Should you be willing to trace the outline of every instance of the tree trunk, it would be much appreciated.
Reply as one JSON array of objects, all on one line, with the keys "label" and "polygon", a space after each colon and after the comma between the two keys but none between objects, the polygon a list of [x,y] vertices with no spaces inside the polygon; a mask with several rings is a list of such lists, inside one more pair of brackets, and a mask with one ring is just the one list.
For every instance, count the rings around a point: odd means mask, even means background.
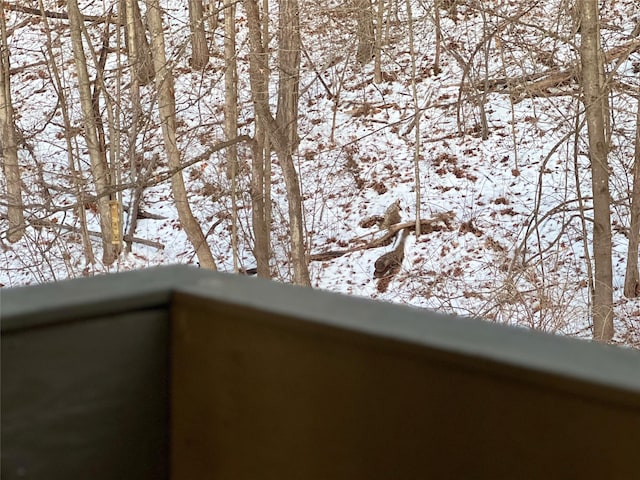
[{"label": "tree trunk", "polygon": [[434,76],[439,75],[441,71],[440,68],[440,58],[442,39],[440,7],[442,0],[435,0],[434,5],[434,15],[435,37],[434,57],[433,70]]},{"label": "tree trunk", "polygon": [[0,152],[3,158],[3,169],[7,185],[6,200],[8,205],[7,209],[9,225],[7,236],[8,242],[17,242],[23,237],[25,228],[22,196],[21,179],[18,160],[16,135],[10,85],[10,63],[4,9],[4,1],[0,0],[0,122],[1,135],[0,140]]},{"label": "tree trunk", "polygon": [[270,161],[269,155],[270,151],[267,133],[262,127],[256,124],[256,137],[253,146],[252,172],[251,187],[252,209],[252,222],[254,237],[254,247],[253,251],[256,261],[257,273],[259,277],[270,278],[270,266],[269,262],[270,254],[270,217],[268,209],[270,208],[266,191],[269,187],[269,182],[266,177],[265,164]]},{"label": "tree trunk", "polygon": [[102,260],[104,264],[109,265],[116,260],[116,249],[112,242],[112,233],[111,214],[107,190],[109,183],[108,172],[98,138],[96,121],[92,98],[91,86],[82,39],[83,18],[78,7],[77,0],[69,0],[67,3],[71,38],[76,70],[78,77],[78,85],[86,140],[97,198],[97,204],[102,236],[103,255]]},{"label": "tree trunk", "polygon": [[414,154],[414,181],[416,210],[415,231],[416,239],[421,235],[421,181],[420,168],[421,146],[421,135],[420,122],[421,112],[417,87],[417,78],[416,55],[414,37],[414,25],[411,4],[411,0],[406,0],[406,8],[408,19],[409,47],[411,60],[411,83],[415,114],[414,117],[415,139]]},{"label": "tree trunk", "polygon": [[277,120],[272,117],[268,102],[268,97],[262,93],[268,92],[268,62],[261,36],[261,21],[256,0],[244,0],[248,23],[250,47],[250,78],[253,101],[257,120],[267,132],[280,163],[286,183],[291,239],[291,251],[293,267],[294,283],[301,285],[311,285],[305,253],[302,206],[299,182],[292,155],[297,145],[297,114],[300,50],[300,44],[298,14],[298,5],[296,0],[284,0],[280,2],[279,49],[279,66],[278,107]]},{"label": "tree trunk", "polygon": [[292,251],[292,259],[294,267],[294,283],[310,286],[310,281],[305,251],[302,199],[298,175],[293,160],[293,154],[299,143],[297,128],[299,89],[300,51],[299,11],[298,0],[281,0],[279,4],[279,48],[278,52],[279,62],[278,104],[276,118],[276,124],[284,142],[275,150],[283,171],[287,191]]},{"label": "tree trunk", "polygon": [[177,147],[174,87],[172,72],[167,68],[166,54],[162,22],[162,14],[158,0],[147,0],[147,18],[151,34],[156,86],[158,93],[158,106],[165,147],[169,168],[178,170],[171,178],[171,183],[173,196],[180,222],[189,240],[193,245],[201,267],[217,270],[213,256],[198,222],[193,215],[187,197],[186,189],[180,168],[181,164],[180,152]]},{"label": "tree trunk", "polygon": [[[209,62],[209,52],[204,25],[203,7],[202,0],[189,0],[189,11],[191,38],[192,54],[190,63],[193,68],[197,70],[204,70]],[[235,3],[232,8],[235,12]],[[234,35],[235,38],[235,30]]]},{"label": "tree trunk", "polygon": [[[264,190],[270,187],[265,178],[265,167],[270,160],[270,150],[265,143],[271,132],[276,133],[275,122],[269,107],[268,87],[269,81],[268,48],[263,43],[260,16],[256,0],[244,0],[243,4],[247,13],[250,49],[249,60],[249,72],[252,98],[256,115],[256,143],[252,168],[253,208],[257,208],[253,215],[254,234],[256,238],[255,253],[258,268],[262,267],[263,275],[270,276],[267,252],[264,247],[269,245],[269,235],[270,225],[266,221],[266,212],[270,207],[264,196]],[[261,239],[267,241],[266,245],[259,245]]]},{"label": "tree trunk", "polygon": [[640,275],[638,267],[639,248],[640,240],[640,97],[638,97],[636,132],[633,171],[633,183],[631,193],[629,243],[628,247],[624,289],[624,295],[629,298],[634,298],[640,296]]},{"label": "tree trunk", "polygon": [[[224,82],[225,90],[224,117],[224,129],[227,140],[231,140],[237,136],[238,101],[237,82],[236,41],[235,24],[236,6],[233,2],[224,9],[224,29],[225,33],[224,42],[225,74]],[[232,179],[237,171],[237,147],[234,145],[227,149],[227,161],[226,170],[227,178]]]},{"label": "tree trunk", "polygon": [[608,119],[606,103],[608,97],[604,87],[602,55],[601,56],[598,0],[586,0],[576,3],[576,8],[581,7],[581,45],[580,49],[582,73],[583,101],[586,109],[592,177],[594,213],[593,238],[594,271],[593,306],[593,339],[608,343],[612,338],[614,333],[613,320],[612,249],[610,213],[609,170],[607,159],[608,145],[606,134],[606,126]]},{"label": "tree trunk", "polygon": [[[108,53],[112,50],[110,46],[110,40],[112,36],[110,31],[111,23],[111,12],[108,13],[102,37],[102,46],[98,57],[91,48],[90,53],[96,73],[96,78],[93,86],[92,101],[98,137],[98,143],[102,157],[102,161],[108,170],[107,177],[109,181],[108,189],[111,193],[109,197],[112,243],[114,256],[117,257],[121,251],[122,238],[121,219],[122,215],[121,200],[121,193],[118,186],[121,182],[120,159],[120,137],[121,129],[119,125],[119,116],[117,112],[120,103],[118,98],[114,99],[111,95],[107,93],[107,88],[104,82],[104,74],[107,62]],[[100,103],[101,96],[104,102],[107,119],[108,138],[105,132],[105,127],[102,117]],[[86,42],[91,45],[91,38],[86,29],[83,21],[82,28],[82,33]],[[121,37],[116,31],[116,39]],[[116,90],[120,92],[121,88],[117,86]],[[119,75],[116,80],[122,80]]]},{"label": "tree trunk", "polygon": [[[256,243],[257,248],[261,248],[262,252],[259,254],[263,259],[264,266],[262,269],[265,277],[271,277],[270,263],[272,259],[271,239],[272,213],[272,197],[271,193],[272,175],[272,149],[268,131],[258,125],[256,139],[263,153],[261,164],[261,176],[263,205],[262,214],[262,231],[263,241]],[[270,18],[269,17],[269,0],[262,0],[262,8],[264,13],[262,20],[262,47],[264,52],[269,52],[269,41],[271,37],[269,31]],[[265,73],[267,84],[270,82],[270,72],[268,69]],[[258,275],[260,275],[260,269],[258,266]]]},{"label": "tree trunk", "polygon": [[125,40],[126,45],[129,56],[129,62],[133,70],[132,75],[134,75],[140,85],[148,85],[154,78],[155,73],[151,53],[151,49],[145,33],[145,27],[143,23],[138,0],[123,0],[121,9],[124,13],[126,31]]},{"label": "tree trunk", "polygon": [[[268,133],[261,122],[256,122],[255,140],[253,148],[251,188],[252,206],[252,222],[254,237],[254,246],[253,251],[256,263],[258,277],[271,278],[270,261],[270,235],[271,215],[270,188],[271,150]],[[263,0],[262,31],[262,41],[261,52],[268,52],[269,31],[268,0]],[[254,92],[260,102],[268,101],[268,92]],[[269,70],[264,72],[265,83],[269,84]]]},{"label": "tree trunk", "polygon": [[[236,4],[231,4],[224,9],[224,28],[225,34],[224,41],[225,77],[224,130],[228,141],[237,137],[238,123],[238,92],[236,52],[236,34],[235,30]],[[227,176],[231,181],[232,226],[231,241],[234,271],[238,271],[239,264],[238,255],[238,227],[237,188],[237,177],[238,169],[237,146],[234,144],[227,149]]]},{"label": "tree trunk", "polygon": [[205,0],[204,7],[204,12],[205,18],[209,26],[209,30],[214,33],[218,26],[218,4],[222,0]]},{"label": "tree trunk", "polygon": [[[127,131],[129,145],[128,156],[130,168],[130,177],[138,186],[131,191],[131,196],[126,237],[133,238],[137,228],[138,212],[144,190],[142,186],[141,175],[136,148],[140,118],[142,114],[142,109],[140,101],[140,86],[144,79],[149,80],[153,78],[153,65],[149,53],[149,65],[152,75],[148,76],[144,71],[143,64],[140,60],[139,48],[143,43],[149,48],[144,31],[137,31],[138,20],[141,24],[138,0],[122,0],[120,9],[126,21],[125,35],[128,47],[128,56],[131,84],[129,91],[131,103],[131,122]],[[131,253],[133,246],[133,241],[126,241],[125,252]],[[143,41],[139,40],[140,36],[144,37]]]},{"label": "tree trunk", "polygon": [[369,63],[373,57],[375,44],[373,18],[371,0],[354,0],[354,8],[356,12],[357,24],[357,39],[358,43],[356,57],[357,61],[362,65]]}]

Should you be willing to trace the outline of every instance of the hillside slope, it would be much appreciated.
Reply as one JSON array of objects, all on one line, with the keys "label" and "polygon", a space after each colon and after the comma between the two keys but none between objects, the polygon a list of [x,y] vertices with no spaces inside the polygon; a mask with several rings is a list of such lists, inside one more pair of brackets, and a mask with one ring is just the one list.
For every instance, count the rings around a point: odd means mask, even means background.
[{"label": "hillside slope", "polygon": [[[381,63],[383,82],[374,83],[374,62],[361,66],[356,60],[356,15],[340,1],[301,1],[302,54],[299,123],[300,144],[295,158],[302,184],[311,276],[314,287],[581,337],[589,337],[590,175],[577,76],[579,35],[566,2],[456,1],[440,13],[441,37],[438,43],[435,14],[429,3],[412,2],[413,22],[409,22],[404,1],[385,10]],[[79,219],[72,187],[69,151],[51,61],[58,67],[74,130],[71,156],[83,172],[87,192],[91,187],[67,21],[49,18],[50,38],[41,17],[22,11],[6,13],[12,69],[11,83],[17,125],[23,138],[20,152],[28,228],[23,240],[12,245],[0,234],[0,282],[6,287],[171,263],[196,263],[194,252],[178,221],[167,180],[155,182],[167,169],[152,85],[142,87],[144,131],[137,139],[137,156],[147,173],[141,208],[147,218],[140,219],[135,235],[140,241],[113,265],[88,264],[83,253]],[[191,70],[187,2],[165,2],[168,50],[176,83],[180,151],[184,162],[197,161],[183,172],[192,209],[200,221],[221,271],[233,271],[231,182],[226,175],[226,151],[206,152],[223,139],[224,68],[222,26],[209,31],[213,56],[205,73]],[[639,12],[633,1],[615,1],[602,10],[603,48],[610,53],[615,88],[612,94],[612,176],[616,342],[640,346],[640,302],[622,297],[629,219],[629,202],[637,104],[631,93],[639,88],[640,45],[633,33]],[[393,278],[374,279],[374,262],[394,245],[371,246],[371,242],[384,235],[374,220],[398,199],[402,221],[416,220],[416,185],[420,186],[420,214],[425,223],[420,236],[408,235],[401,268]],[[272,184],[272,276],[284,282],[291,280],[286,197],[282,173],[274,156]],[[118,55],[113,31],[105,70],[105,86],[118,104],[121,150],[128,152],[126,130],[131,114],[126,56]],[[241,160],[237,191],[240,268],[253,268],[249,145],[238,145]],[[245,15],[239,7],[237,19],[239,110],[240,134],[254,135],[254,116],[249,87]],[[105,24],[86,23],[97,56],[101,50]],[[128,158],[123,153],[120,174],[123,185],[136,183]],[[85,15],[105,15],[103,6],[91,1],[80,3]],[[99,229],[92,201],[83,204],[92,232]],[[123,204],[130,205],[135,188],[123,188]],[[277,87],[276,58],[271,58],[273,90]],[[272,5],[272,35],[277,23],[276,5]],[[54,1],[44,3],[52,11],[63,11]],[[6,214],[1,215],[0,231],[6,231]],[[277,48],[275,34],[269,46]],[[413,29],[413,49],[408,40]]]}]

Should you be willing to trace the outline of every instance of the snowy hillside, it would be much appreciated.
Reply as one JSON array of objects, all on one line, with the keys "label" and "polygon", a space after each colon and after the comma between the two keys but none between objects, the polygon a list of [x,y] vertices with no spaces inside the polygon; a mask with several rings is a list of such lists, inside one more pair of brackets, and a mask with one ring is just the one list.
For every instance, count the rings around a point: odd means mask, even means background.
[{"label": "snowy hillside", "polygon": [[[302,44],[298,134],[301,140],[294,159],[301,179],[310,274],[313,287],[586,338],[590,338],[591,185],[584,112],[575,75],[580,37],[567,2],[459,1],[440,11],[439,65],[435,66],[437,41],[433,2],[411,1],[413,22],[408,22],[406,2],[392,3],[385,12],[381,63],[383,82],[374,83],[374,61],[362,66],[356,60],[356,16],[342,1],[300,1]],[[0,283],[9,287],[173,263],[196,264],[195,252],[179,223],[171,195],[153,84],[141,87],[145,133],[137,138],[137,154],[148,170],[135,237],[139,240],[111,266],[86,263],[71,176],[69,150],[54,75],[59,75],[75,132],[71,147],[88,193],[91,185],[67,19],[48,18],[49,34],[40,15],[12,10],[6,12],[13,104],[22,141],[19,149],[27,229],[22,240],[12,244],[0,233]],[[199,160],[183,172],[193,212],[199,220],[220,270],[233,271],[231,181],[227,178],[225,150],[207,154],[208,149],[223,140],[224,68],[222,23],[208,32],[212,57],[205,73],[191,69],[187,2],[164,2],[168,56],[174,72],[181,161]],[[636,121],[640,44],[632,34],[640,15],[635,1],[607,2],[601,14],[604,52],[631,45],[628,56],[614,56],[607,68],[615,71],[611,101],[612,149],[610,153],[616,342],[640,347],[640,300],[623,297]],[[399,199],[403,223],[416,220],[416,184],[421,192],[419,212],[426,225],[420,235],[408,234],[401,270],[385,283],[373,277],[375,261],[395,244],[364,248],[385,234],[374,220]],[[281,169],[274,155],[272,185],[272,277],[280,281],[292,281],[286,195]],[[239,267],[254,268],[250,181],[252,151],[247,143],[240,143],[237,194]],[[132,118],[126,57],[114,54],[121,46],[112,31],[105,69],[105,86],[118,105],[121,151],[129,150],[126,127]],[[246,14],[239,3],[236,26],[238,51],[239,134],[253,135],[255,123],[249,83]],[[79,4],[84,15],[104,16],[111,2],[88,0]],[[86,23],[96,55],[101,52],[105,23]],[[100,231],[94,203],[84,204],[89,231]],[[119,172],[123,186],[134,182],[125,154]],[[272,5],[272,47],[276,48],[277,5]],[[134,186],[122,189],[124,207],[131,204]],[[44,2],[48,10],[63,12],[65,2]],[[0,232],[7,230],[7,217],[2,209]],[[409,42],[409,29],[413,29],[413,49]],[[278,76],[272,74],[274,92]]]}]

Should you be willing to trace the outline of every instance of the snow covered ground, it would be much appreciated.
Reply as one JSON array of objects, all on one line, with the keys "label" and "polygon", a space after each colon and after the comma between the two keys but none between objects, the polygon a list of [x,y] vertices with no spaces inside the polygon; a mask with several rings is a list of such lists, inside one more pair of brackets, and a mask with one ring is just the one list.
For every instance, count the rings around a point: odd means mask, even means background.
[{"label": "snow covered ground", "polygon": [[[497,79],[511,79],[567,69],[576,64],[578,42],[564,1],[520,2],[459,2],[456,15],[442,10],[441,73],[433,73],[436,38],[431,3],[413,2],[420,144],[416,145],[415,104],[412,89],[412,60],[404,2],[387,18],[382,61],[383,83],[374,83],[373,63],[361,67],[355,60],[355,16],[340,1],[301,1],[301,24],[303,44],[299,130],[301,141],[296,158],[302,184],[309,254],[350,249],[381,235],[375,227],[362,227],[362,219],[383,214],[389,204],[400,199],[404,222],[416,219],[416,183],[420,185],[422,219],[445,218],[434,231],[408,237],[402,269],[381,293],[373,276],[373,262],[391,246],[354,251],[337,258],[309,263],[313,287],[586,338],[591,335],[586,249],[590,248],[590,184],[585,127],[576,138],[576,115],[582,107],[572,85],[542,97],[477,87]],[[18,126],[26,141],[20,152],[28,219],[33,223],[22,241],[11,245],[0,235],[0,284],[9,287],[173,263],[195,264],[195,254],[178,222],[167,182],[148,187],[144,192],[143,210],[165,218],[140,220],[135,236],[158,243],[163,249],[139,244],[111,266],[85,264],[73,203],[64,128],[46,57],[43,22],[22,12],[7,12],[12,70],[12,91]],[[167,2],[169,56],[174,64],[181,151],[186,162],[224,138],[222,27],[216,30],[211,67],[204,73],[190,70],[186,2]],[[629,220],[628,199],[637,103],[620,88],[612,94],[613,148],[611,154],[614,237],[614,276],[617,343],[640,346],[640,302],[622,297]],[[226,178],[224,151],[184,171],[193,211],[200,220],[208,239],[220,270],[232,271],[230,181]],[[54,50],[78,135],[73,138],[87,177],[88,160],[80,133],[82,129],[68,32],[65,21],[51,20]],[[272,188],[274,277],[285,282],[291,279],[284,180],[274,159]],[[251,150],[240,144],[239,219],[239,255],[242,268],[253,267],[249,179]],[[604,50],[626,43],[640,13],[633,1],[616,1],[602,10]],[[138,154],[159,173],[166,169],[152,86],[143,89],[149,128],[138,139]],[[241,134],[253,134],[254,123],[249,90],[245,16],[240,7],[237,20]],[[638,89],[640,56],[636,52],[615,67],[618,84]],[[117,55],[108,56],[106,84],[116,96]],[[107,2],[86,1],[82,12],[101,15]],[[90,230],[99,230],[94,210],[87,204]],[[130,121],[131,105],[120,104],[123,125]],[[95,46],[104,26],[90,26]],[[488,138],[482,139],[483,109]],[[413,158],[419,149],[419,177]],[[6,219],[1,217],[0,232],[6,231]],[[123,181],[128,182],[127,166],[123,165]],[[124,191],[125,206],[132,192]]]}]

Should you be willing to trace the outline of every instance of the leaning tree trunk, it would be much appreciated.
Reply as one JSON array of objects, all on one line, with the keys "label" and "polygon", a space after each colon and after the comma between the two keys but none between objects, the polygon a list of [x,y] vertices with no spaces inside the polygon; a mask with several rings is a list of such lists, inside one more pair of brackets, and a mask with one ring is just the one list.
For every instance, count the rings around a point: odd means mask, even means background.
[{"label": "leaning tree trunk", "polygon": [[252,95],[257,120],[268,134],[282,168],[287,190],[294,283],[301,285],[310,285],[310,281],[305,252],[302,205],[299,182],[292,155],[297,145],[297,108],[300,54],[300,44],[298,14],[298,5],[296,0],[284,0],[280,2],[279,59],[280,82],[278,88],[278,120],[274,119],[269,108],[268,97],[261,93],[268,92],[268,66],[267,57],[262,41],[260,17],[256,0],[243,0],[247,14],[250,47],[249,68]]},{"label": "leaning tree trunk", "polygon": [[181,170],[181,156],[177,146],[175,101],[173,75],[167,65],[165,45],[162,23],[162,17],[159,0],[147,0],[147,18],[152,39],[152,49],[156,78],[156,85],[158,96],[158,106],[166,153],[169,167],[177,172],[171,177],[171,183],[173,196],[180,222],[189,240],[194,247],[199,262],[201,267],[216,270],[216,265],[205,237],[199,224],[193,215],[187,198],[187,194]]},{"label": "leaning tree trunk", "polygon": [[78,85],[86,140],[97,199],[97,203],[102,239],[103,253],[102,260],[104,264],[109,265],[115,261],[117,253],[117,245],[112,244],[112,227],[108,188],[109,184],[108,171],[100,145],[97,130],[97,126],[92,98],[91,86],[82,39],[83,17],[79,9],[77,0],[69,0],[67,3],[71,38],[76,70],[78,78]]},{"label": "leaning tree trunk", "polygon": [[614,332],[613,321],[612,250],[610,211],[609,170],[607,159],[608,149],[606,126],[608,118],[606,103],[608,97],[604,87],[603,62],[601,52],[598,5],[598,0],[584,0],[576,7],[581,7],[581,45],[580,50],[582,69],[583,100],[586,110],[592,177],[594,216],[593,231],[594,281],[593,293],[593,339],[605,342],[612,340]]},{"label": "leaning tree trunk", "polygon": [[0,145],[0,152],[3,158],[3,169],[7,185],[6,197],[9,226],[6,239],[10,242],[18,242],[23,236],[25,228],[22,197],[21,180],[18,160],[16,136],[10,86],[10,68],[5,16],[4,15],[4,1],[0,0],[0,114],[0,126],[1,130]]},{"label": "leaning tree trunk", "polygon": [[624,295],[629,298],[640,297],[640,273],[638,268],[638,264],[640,237],[640,95],[638,98],[634,162],[633,167],[633,180],[631,196],[629,242],[627,254],[627,259],[624,288]]},{"label": "leaning tree trunk", "polygon": [[189,0],[189,10],[192,52],[190,65],[197,70],[204,70],[209,62],[209,52],[204,25],[203,5],[201,0]]}]

